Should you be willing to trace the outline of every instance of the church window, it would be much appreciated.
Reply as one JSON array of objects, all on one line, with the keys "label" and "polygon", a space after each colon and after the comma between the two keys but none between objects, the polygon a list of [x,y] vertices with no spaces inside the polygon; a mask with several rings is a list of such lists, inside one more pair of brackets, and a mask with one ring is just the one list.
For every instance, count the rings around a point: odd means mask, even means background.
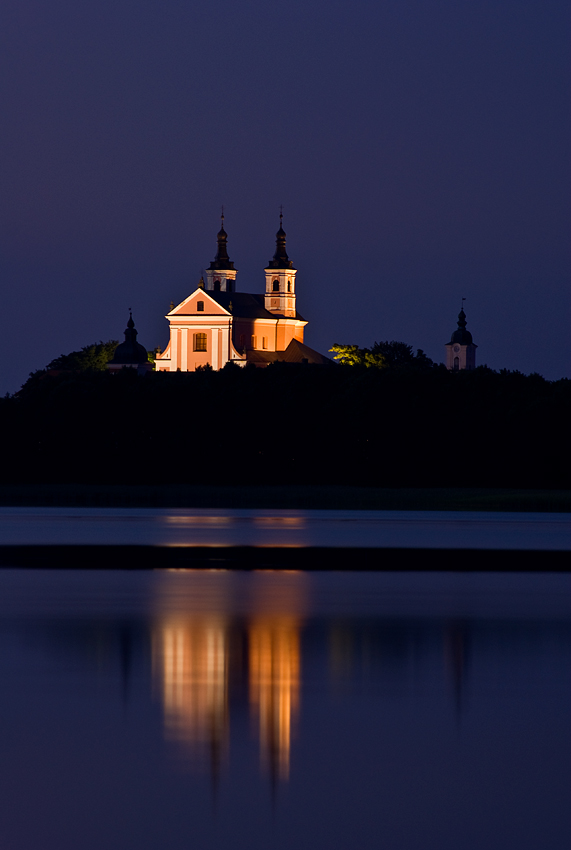
[{"label": "church window", "polygon": [[204,312],[204,302],[202,301],[197,301],[197,311],[200,312]]},{"label": "church window", "polygon": [[272,291],[277,292],[279,291],[279,282],[278,280],[274,280],[272,286]]},{"label": "church window", "polygon": [[459,371],[459,357],[456,356],[454,359],[453,368],[454,371]]},{"label": "church window", "polygon": [[207,333],[195,333],[194,336],[194,351],[207,351]]},{"label": "church window", "polygon": [[252,335],[251,338],[251,345],[252,349],[256,349],[257,345],[257,339],[255,335]]},{"label": "church window", "polygon": [[214,291],[221,291],[221,284],[220,280],[215,280],[214,283]]},{"label": "church window", "polygon": [[262,347],[263,349],[267,349],[268,345],[268,341],[267,337],[263,337],[262,340]]},{"label": "church window", "polygon": [[288,282],[287,289],[288,292],[291,292],[291,282]]}]

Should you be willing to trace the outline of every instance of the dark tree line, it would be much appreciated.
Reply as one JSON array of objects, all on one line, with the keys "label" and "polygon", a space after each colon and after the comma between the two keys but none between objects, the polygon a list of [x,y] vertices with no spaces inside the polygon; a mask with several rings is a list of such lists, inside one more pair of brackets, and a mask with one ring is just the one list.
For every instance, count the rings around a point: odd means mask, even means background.
[{"label": "dark tree line", "polygon": [[4,449],[2,482],[184,483],[353,484],[387,486],[571,487],[568,431],[571,411],[571,380],[548,382],[540,376],[479,368],[471,372],[449,373],[443,366],[427,366],[420,357],[419,368],[369,368],[365,366],[323,366],[276,364],[265,369],[228,367],[218,372],[152,373],[140,378],[129,369],[114,375],[101,370],[40,376],[26,384],[17,396],[0,400],[0,432]]}]

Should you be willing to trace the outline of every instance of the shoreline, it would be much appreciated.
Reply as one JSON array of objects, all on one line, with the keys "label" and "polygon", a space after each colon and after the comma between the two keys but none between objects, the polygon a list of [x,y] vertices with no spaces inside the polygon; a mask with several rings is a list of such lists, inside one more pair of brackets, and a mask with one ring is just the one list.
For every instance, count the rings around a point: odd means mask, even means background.
[{"label": "shoreline", "polygon": [[187,570],[321,572],[327,571],[364,572],[570,572],[571,561],[568,550],[542,550],[419,548],[414,549],[327,547],[278,547],[232,546],[225,547],[179,546],[174,547],[118,545],[19,545],[0,547],[0,569],[117,570]]},{"label": "shoreline", "polygon": [[110,507],[202,508],[388,510],[428,510],[516,512],[571,512],[571,490],[553,490],[443,487],[391,488],[336,485],[185,485],[175,484],[153,485],[57,484],[0,485],[0,507]]}]

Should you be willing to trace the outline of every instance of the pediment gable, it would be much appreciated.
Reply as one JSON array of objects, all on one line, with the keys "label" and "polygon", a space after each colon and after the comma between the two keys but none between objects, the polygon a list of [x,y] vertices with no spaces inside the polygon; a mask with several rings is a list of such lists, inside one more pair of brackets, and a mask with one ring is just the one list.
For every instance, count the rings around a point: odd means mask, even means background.
[{"label": "pediment gable", "polygon": [[[198,315],[196,316],[217,315],[231,315],[228,311],[213,299],[205,289],[197,288],[194,292],[167,314],[167,318],[172,318],[177,316]],[[197,311],[197,302],[204,301],[204,311]]]}]

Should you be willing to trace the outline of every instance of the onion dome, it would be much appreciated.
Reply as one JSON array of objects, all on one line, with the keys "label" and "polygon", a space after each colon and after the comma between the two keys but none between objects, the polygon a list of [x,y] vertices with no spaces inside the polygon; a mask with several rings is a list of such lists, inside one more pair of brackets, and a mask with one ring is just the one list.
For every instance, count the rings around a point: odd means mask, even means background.
[{"label": "onion dome", "polygon": [[451,339],[451,343],[454,343],[462,345],[470,345],[473,341],[472,334],[466,330],[466,316],[463,307],[458,316],[458,329],[453,332]]},{"label": "onion dome", "polygon": [[272,260],[268,263],[268,268],[281,269],[289,269],[293,268],[293,264],[289,259],[286,249],[286,234],[282,226],[283,213],[280,213],[280,226],[276,236],[276,250]]},{"label": "onion dome", "polygon": [[147,351],[144,346],[137,342],[137,334],[131,312],[125,333],[125,341],[117,346],[114,356],[109,365],[131,365],[131,366],[148,363],[148,358]]},{"label": "onion dome", "polygon": [[227,249],[227,234],[224,228],[224,215],[222,212],[221,219],[221,228],[217,235],[217,252],[214,261],[211,262],[209,269],[212,270],[234,270],[234,263],[230,261]]}]

